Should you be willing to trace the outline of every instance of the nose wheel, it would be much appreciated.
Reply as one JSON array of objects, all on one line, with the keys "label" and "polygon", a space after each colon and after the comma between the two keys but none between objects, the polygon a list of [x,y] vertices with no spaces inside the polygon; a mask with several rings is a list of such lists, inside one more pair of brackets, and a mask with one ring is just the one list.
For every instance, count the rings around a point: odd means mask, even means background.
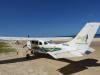
[{"label": "nose wheel", "polygon": [[32,54],[32,50],[28,49],[26,52],[26,59],[29,59]]},{"label": "nose wheel", "polygon": [[32,50],[28,49],[30,50],[26,51],[26,59],[28,59],[32,56],[35,56],[35,52],[32,48]]}]

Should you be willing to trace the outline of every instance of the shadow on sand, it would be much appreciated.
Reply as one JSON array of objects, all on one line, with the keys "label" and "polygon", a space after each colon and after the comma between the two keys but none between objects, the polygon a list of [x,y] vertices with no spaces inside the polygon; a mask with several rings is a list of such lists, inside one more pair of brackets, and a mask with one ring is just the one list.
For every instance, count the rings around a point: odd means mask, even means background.
[{"label": "shadow on sand", "polygon": [[88,69],[88,67],[93,67],[100,66],[100,63],[97,63],[98,60],[94,59],[83,59],[85,60],[75,61],[71,61],[69,65],[65,66],[64,67],[57,70],[58,71],[62,73],[64,75],[70,75],[74,73],[82,71],[86,69]]},{"label": "shadow on sand", "polygon": [[[58,69],[57,71],[61,72],[63,75],[70,75],[74,73],[82,71],[86,69],[88,69],[88,67],[93,67],[100,66],[100,63],[97,63],[98,60],[94,59],[85,59],[78,61],[74,61],[67,59],[59,59],[55,61],[58,61],[70,63],[68,65],[63,67],[63,68]],[[1,59],[0,64],[5,64],[14,63],[27,61],[32,60],[43,58],[46,58],[54,60],[56,59],[53,59],[50,55],[40,54],[39,55],[34,57],[35,56],[32,56],[28,59],[24,58],[26,57],[20,58],[16,58],[12,59],[2,60]]]},{"label": "shadow on sand", "polygon": [[39,54],[36,56],[31,56],[27,59],[26,57],[17,58],[4,60],[0,60],[0,64],[5,64],[14,63],[27,61],[32,60],[43,58],[45,58],[54,59],[50,56],[45,54]]}]

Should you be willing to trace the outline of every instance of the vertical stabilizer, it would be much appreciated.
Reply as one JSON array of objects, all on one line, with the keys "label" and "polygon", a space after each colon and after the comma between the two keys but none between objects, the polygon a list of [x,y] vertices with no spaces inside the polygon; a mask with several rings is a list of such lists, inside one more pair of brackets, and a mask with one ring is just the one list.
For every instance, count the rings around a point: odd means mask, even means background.
[{"label": "vertical stabilizer", "polygon": [[100,23],[92,22],[94,23],[88,23],[84,26],[86,27],[83,27],[83,28],[73,40],[68,43],[71,44],[87,44],[89,46],[91,43],[100,25]]}]

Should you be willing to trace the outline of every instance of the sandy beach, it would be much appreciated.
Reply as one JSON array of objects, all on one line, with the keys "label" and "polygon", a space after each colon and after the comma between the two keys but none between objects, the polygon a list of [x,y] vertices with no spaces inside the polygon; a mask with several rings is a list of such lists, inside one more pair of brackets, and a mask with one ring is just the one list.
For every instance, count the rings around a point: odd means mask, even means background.
[{"label": "sandy beach", "polygon": [[50,56],[45,55],[41,55],[37,57],[32,57],[28,60],[27,60],[23,57],[17,56],[15,52],[14,53],[4,54],[0,54],[0,75],[100,75],[100,38],[95,38],[91,45],[91,47],[95,49],[96,51],[87,56],[75,58],[67,59],[63,59],[55,60],[50,57]]}]

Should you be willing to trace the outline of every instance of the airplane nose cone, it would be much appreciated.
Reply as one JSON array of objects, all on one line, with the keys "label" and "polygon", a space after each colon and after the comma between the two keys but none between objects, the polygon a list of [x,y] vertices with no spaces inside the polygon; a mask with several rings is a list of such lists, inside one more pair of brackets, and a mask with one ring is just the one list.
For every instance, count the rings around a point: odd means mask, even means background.
[{"label": "airplane nose cone", "polygon": [[87,54],[87,55],[93,52],[89,51],[86,51],[85,54]]}]

